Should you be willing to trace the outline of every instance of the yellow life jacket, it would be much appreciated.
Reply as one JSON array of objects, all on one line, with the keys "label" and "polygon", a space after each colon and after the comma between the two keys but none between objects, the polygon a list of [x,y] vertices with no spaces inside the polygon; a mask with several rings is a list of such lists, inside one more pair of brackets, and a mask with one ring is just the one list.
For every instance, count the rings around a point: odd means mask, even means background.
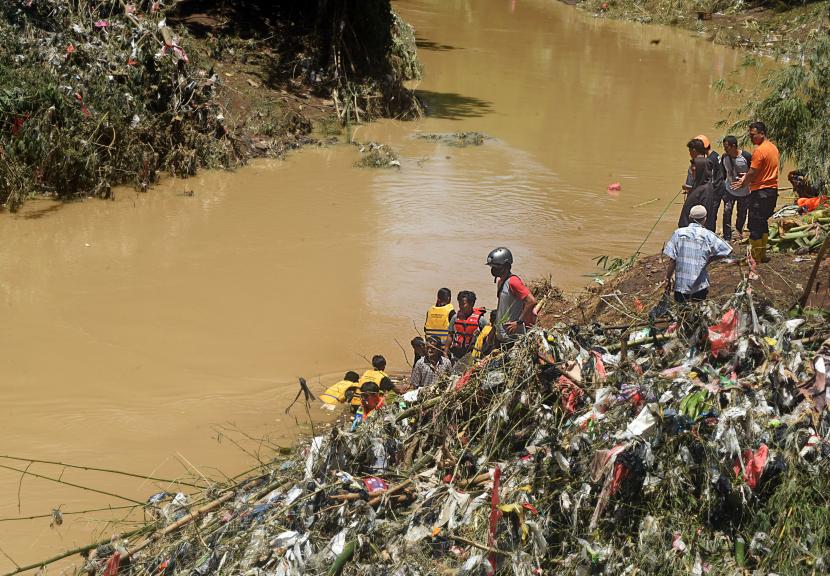
[{"label": "yellow life jacket", "polygon": [[[368,370],[360,377],[358,385],[359,386],[367,382],[374,382],[379,388],[382,379],[389,376],[384,371],[372,370]],[[360,395],[356,395],[352,400],[352,405],[361,405]]]},{"label": "yellow life jacket", "polygon": [[449,335],[450,317],[450,313],[455,310],[451,303],[440,307],[438,306],[433,306],[428,310],[424,327],[424,333],[426,337],[430,336],[434,336],[439,338],[444,345]]},{"label": "yellow life jacket", "polygon": [[475,342],[474,347],[472,353],[472,358],[477,359],[481,357],[485,342],[488,336],[492,330],[492,325],[488,324],[482,328]]},{"label": "yellow life jacket", "polygon": [[327,404],[333,404],[344,403],[346,399],[345,393],[350,387],[359,388],[359,384],[348,380],[342,380],[327,388],[320,396],[320,400]]}]

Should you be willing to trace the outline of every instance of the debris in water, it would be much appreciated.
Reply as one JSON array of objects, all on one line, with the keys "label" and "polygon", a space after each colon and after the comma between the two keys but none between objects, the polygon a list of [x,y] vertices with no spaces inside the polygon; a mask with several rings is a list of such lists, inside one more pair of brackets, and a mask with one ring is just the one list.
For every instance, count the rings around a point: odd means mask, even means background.
[{"label": "debris in water", "polygon": [[365,144],[357,142],[352,143],[358,147],[361,156],[354,166],[365,168],[380,168],[401,167],[396,153],[390,146],[373,142],[369,142]]},{"label": "debris in water", "polygon": [[487,140],[492,138],[480,132],[458,132],[456,133],[425,133],[417,134],[416,138],[424,140],[436,141],[454,147],[480,146]]}]

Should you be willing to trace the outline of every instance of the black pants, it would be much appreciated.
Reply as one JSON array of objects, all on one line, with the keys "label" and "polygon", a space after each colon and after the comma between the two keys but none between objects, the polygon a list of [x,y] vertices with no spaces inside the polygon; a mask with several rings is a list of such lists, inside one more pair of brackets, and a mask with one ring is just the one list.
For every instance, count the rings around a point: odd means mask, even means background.
[{"label": "black pants", "polygon": [[707,215],[706,228],[714,232],[716,228],[717,219],[721,201],[725,195],[723,191],[719,191],[714,188],[708,205],[706,206],[707,210]]},{"label": "black pants", "polygon": [[708,288],[704,289],[692,294],[684,294],[675,290],[674,294],[674,298],[677,303],[685,303],[691,301],[699,302],[705,300],[708,294]]},{"label": "black pants", "polygon": [[692,207],[699,204],[707,208],[707,215],[706,226],[709,230],[714,231],[714,224],[715,220],[711,220],[711,226],[709,215],[710,207],[713,202],[711,192],[700,186],[699,188],[688,193],[682,209],[678,223],[678,227],[685,227],[689,225],[690,221],[690,212]]},{"label": "black pants", "polygon": [[737,212],[735,224],[735,228],[738,232],[742,232],[746,223],[747,217],[749,198],[748,196],[741,197],[733,196],[727,192],[723,196],[723,202],[724,208],[722,225],[723,229],[723,237],[728,240],[732,238],[732,216],[734,207],[737,206]]},{"label": "black pants", "polygon": [[769,234],[768,221],[774,212],[777,201],[777,188],[767,188],[754,191],[752,191],[748,197],[748,226],[751,240],[756,240],[761,239],[764,234]]}]

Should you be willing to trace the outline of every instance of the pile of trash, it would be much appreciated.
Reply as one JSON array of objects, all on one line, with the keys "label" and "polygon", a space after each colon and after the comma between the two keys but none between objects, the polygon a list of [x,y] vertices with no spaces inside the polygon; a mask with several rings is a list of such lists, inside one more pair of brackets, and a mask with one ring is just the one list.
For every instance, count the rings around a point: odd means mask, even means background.
[{"label": "pile of trash", "polygon": [[792,251],[798,254],[805,254],[813,251],[817,251],[830,233],[830,208],[813,210],[803,215],[788,215],[784,212],[779,211],[778,217],[774,221],[776,225],[770,226],[769,243],[774,252],[781,252]]},{"label": "pile of trash", "polygon": [[227,138],[223,108],[218,98],[219,78],[211,72],[209,61],[191,50],[178,31],[166,25],[164,3],[150,0],[69,2],[61,0],[9,0],[0,7],[0,177],[1,202],[14,209],[33,192],[46,192],[63,199],[81,195],[109,196],[113,185],[129,183],[146,189],[162,170],[182,176],[193,174],[198,167],[225,167],[233,165],[242,157],[232,138]]},{"label": "pile of trash", "polygon": [[365,168],[400,168],[400,162],[397,154],[393,148],[388,145],[371,141],[367,143],[362,143],[355,141],[351,143],[357,147],[360,154],[360,158],[355,164],[356,167]]},{"label": "pile of trash", "polygon": [[827,574],[830,557],[830,422],[827,381],[830,358],[830,322],[818,311],[790,317],[754,301],[750,285],[744,283],[721,310],[710,303],[672,310],[668,319],[645,325],[604,327],[594,324],[533,329],[508,350],[498,350],[477,362],[462,363],[432,386],[391,396],[362,423],[335,427],[300,444],[295,456],[269,464],[261,476],[206,494],[200,507],[177,495],[157,495],[146,507],[158,518],[139,539],[113,541],[86,560],[88,573],[145,575],[192,574],[298,575],[305,574],[389,575],[580,574]]}]

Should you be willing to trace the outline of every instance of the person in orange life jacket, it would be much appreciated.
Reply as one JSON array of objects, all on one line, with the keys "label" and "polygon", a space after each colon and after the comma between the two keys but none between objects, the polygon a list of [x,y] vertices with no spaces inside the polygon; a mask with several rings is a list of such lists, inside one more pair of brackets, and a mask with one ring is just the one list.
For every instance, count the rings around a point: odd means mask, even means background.
[{"label": "person in orange life jacket", "polygon": [[485,308],[475,308],[476,296],[474,292],[464,290],[458,293],[457,298],[459,308],[450,327],[449,336],[445,350],[453,363],[471,351],[479,333],[487,323],[486,312]]},{"label": "person in orange life jacket", "polygon": [[361,385],[360,392],[361,403],[356,412],[352,425],[351,430],[354,431],[360,423],[365,422],[374,411],[382,407],[384,403],[384,399],[378,384],[371,381],[367,381]]},{"label": "person in orange life jacket", "polygon": [[492,275],[497,286],[498,303],[497,307],[496,340],[500,343],[506,343],[515,340],[518,335],[526,333],[525,326],[535,324],[536,316],[533,309],[538,302],[521,279],[512,273],[513,256],[510,250],[504,247],[498,247],[490,252],[487,257],[486,265],[490,267]]},{"label": "person in orange life jacket", "polygon": [[437,294],[436,304],[427,311],[424,329],[424,337],[434,336],[439,338],[443,345],[447,340],[450,326],[455,312],[451,300],[451,291],[447,288],[440,288]]}]

